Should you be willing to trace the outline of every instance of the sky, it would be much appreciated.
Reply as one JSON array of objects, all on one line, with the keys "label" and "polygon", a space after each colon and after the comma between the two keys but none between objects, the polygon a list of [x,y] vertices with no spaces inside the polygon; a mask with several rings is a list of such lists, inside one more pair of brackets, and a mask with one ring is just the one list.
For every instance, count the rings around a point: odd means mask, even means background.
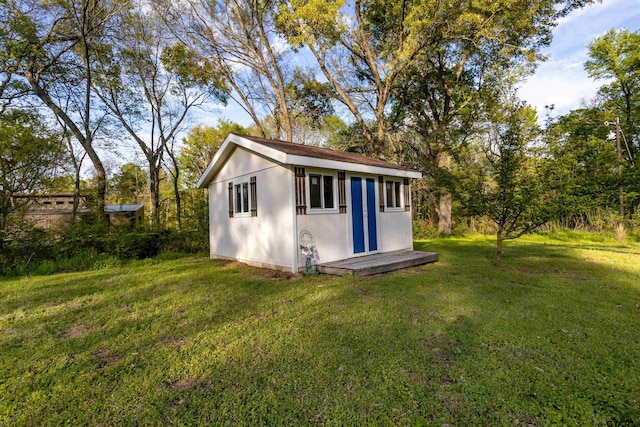
[{"label": "sky", "polygon": [[520,97],[536,108],[540,117],[545,116],[545,105],[554,104],[555,109],[553,115],[561,115],[579,107],[583,101],[587,101],[595,96],[598,88],[607,81],[595,81],[589,77],[584,69],[584,64],[588,58],[588,45],[596,38],[613,28],[619,29],[626,28],[633,32],[640,29],[640,0],[603,0],[603,1],[572,12],[560,21],[554,31],[551,45],[541,52],[549,58],[539,65],[534,75],[527,79],[518,92]]}]

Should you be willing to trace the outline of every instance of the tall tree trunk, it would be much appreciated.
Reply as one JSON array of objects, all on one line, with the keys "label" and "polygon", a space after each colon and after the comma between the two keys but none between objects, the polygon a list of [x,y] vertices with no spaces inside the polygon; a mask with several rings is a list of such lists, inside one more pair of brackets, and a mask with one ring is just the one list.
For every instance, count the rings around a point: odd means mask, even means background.
[{"label": "tall tree trunk", "polygon": [[[72,219],[72,223],[76,222],[80,202],[81,180],[81,167],[86,153],[78,159],[75,152],[72,141],[70,136],[65,138],[67,143],[68,148],[74,170],[74,185],[73,202]],[[62,122],[61,125],[64,126]]]},{"label": "tall tree trunk", "polygon": [[178,183],[179,175],[179,171],[177,166],[174,171],[174,176],[173,185],[175,198],[176,210],[176,224],[177,230],[182,230],[181,209],[181,198],[179,188],[179,181]]},{"label": "tall tree trunk", "polygon": [[107,182],[105,169],[100,161],[99,165],[94,163],[94,167],[96,167],[96,173],[97,199],[95,207],[96,211],[96,215],[99,222],[103,222],[106,221],[105,211],[106,189]]},{"label": "tall tree trunk", "polygon": [[[451,235],[452,217],[452,195],[445,187],[441,187],[439,194],[438,223],[438,234],[441,236],[447,236]],[[442,150],[438,155],[438,167],[448,170],[450,169],[452,160],[450,155]]]},{"label": "tall tree trunk", "polygon": [[152,226],[157,227],[160,225],[160,196],[159,192],[160,188],[160,171],[153,161],[149,161],[149,185],[151,206],[150,207],[150,217]]},{"label": "tall tree trunk", "polygon": [[93,146],[92,132],[90,130],[86,135],[82,132],[70,116],[57,105],[46,90],[42,87],[36,77],[30,73],[25,73],[25,77],[33,90],[36,96],[42,100],[45,104],[70,130],[75,138],[82,146],[89,158],[96,171],[96,188],[97,199],[95,204],[96,212],[96,218],[100,221],[104,220],[104,215],[106,192],[106,173],[102,162]]},{"label": "tall tree trunk", "polygon": [[374,141],[374,152],[376,157],[382,160],[386,160],[385,153],[384,154],[386,143],[386,138],[387,130],[384,122],[384,118],[381,114],[381,116],[377,118],[377,136]]},{"label": "tall tree trunk", "polygon": [[74,175],[74,188],[73,201],[72,222],[74,223],[76,222],[78,209],[79,209],[80,199],[80,169],[77,165],[77,161],[74,161],[75,174]]},{"label": "tall tree trunk", "polygon": [[441,190],[439,197],[438,220],[438,235],[443,236],[447,236],[451,235],[451,222],[452,216],[451,212],[452,208],[452,197],[450,193],[445,190]]},{"label": "tall tree trunk", "polygon": [[[8,215],[11,208],[11,199],[7,197],[0,197],[0,233],[4,232],[6,228]],[[4,240],[4,235],[0,234],[0,248],[2,247]]]}]

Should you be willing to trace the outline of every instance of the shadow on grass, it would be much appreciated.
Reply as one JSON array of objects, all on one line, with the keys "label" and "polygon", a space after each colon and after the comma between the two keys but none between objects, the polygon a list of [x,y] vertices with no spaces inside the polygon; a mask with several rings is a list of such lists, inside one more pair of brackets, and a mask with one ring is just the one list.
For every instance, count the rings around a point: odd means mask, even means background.
[{"label": "shadow on grass", "polygon": [[[26,422],[90,424],[106,423],[181,424],[393,424],[400,425],[637,424],[640,382],[635,365],[640,356],[638,337],[640,293],[638,271],[585,261],[577,249],[533,244],[513,244],[502,268],[492,267],[493,247],[488,241],[449,241],[417,242],[415,247],[440,252],[439,263],[369,278],[282,277],[270,272],[217,261],[178,261],[116,270],[101,274],[57,276],[23,289],[3,290],[0,328],[7,333],[3,339],[0,375],[9,379],[0,389],[5,407],[0,416],[8,425]],[[73,301],[87,301],[83,307]]]},{"label": "shadow on grass", "polygon": [[[468,265],[485,265],[486,248],[481,244],[442,246],[445,263],[371,278],[343,278],[322,284],[321,299],[317,288],[303,300],[304,311],[285,319],[276,317],[259,322],[240,346],[252,349],[242,357],[226,360],[219,368],[228,381],[208,378],[199,389],[182,391],[178,395],[194,403],[192,407],[181,407],[175,415],[177,420],[212,420],[202,414],[217,414],[214,422],[349,424],[473,424],[632,423],[638,422],[637,397],[639,386],[633,363],[640,353],[634,331],[638,321],[628,324],[634,313],[629,305],[605,315],[626,298],[624,294],[600,301],[601,290],[592,280],[590,268],[583,272],[581,259],[560,250],[543,248],[502,269],[467,269]],[[606,269],[602,274],[613,278],[609,285],[618,290],[628,289],[627,281],[617,282],[618,269]],[[557,277],[563,264],[568,277]],[[235,396],[221,403],[218,396]],[[574,284],[577,277],[589,282]],[[637,288],[628,292],[638,298]],[[281,333],[273,335],[274,325]]]}]

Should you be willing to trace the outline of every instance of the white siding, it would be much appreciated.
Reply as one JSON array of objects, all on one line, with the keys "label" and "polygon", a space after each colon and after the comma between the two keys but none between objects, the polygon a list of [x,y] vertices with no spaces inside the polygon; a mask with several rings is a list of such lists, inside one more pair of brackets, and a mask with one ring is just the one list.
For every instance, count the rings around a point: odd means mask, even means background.
[{"label": "white siding", "polygon": [[[224,165],[209,186],[210,216],[210,244],[212,257],[236,259],[253,265],[294,270],[296,263],[293,256],[294,234],[295,236],[292,211],[294,207],[290,195],[290,188],[293,181],[292,172],[288,169],[249,152],[242,148],[237,148]],[[229,218],[228,193],[228,183],[248,182],[251,176],[256,176],[257,198],[257,218],[246,214],[240,215],[234,214],[234,218]]]},{"label": "white siding", "polygon": [[[324,263],[349,258],[351,255],[348,222],[348,218],[347,214],[332,213],[328,214],[316,214],[298,215],[297,219],[298,237],[303,230],[310,232],[314,238],[319,258],[318,263]],[[304,261],[299,259],[298,267],[304,267]]]},{"label": "white siding", "polygon": [[411,212],[400,211],[402,212],[378,212],[380,221],[380,251],[385,252],[403,249],[413,249],[412,232]]}]

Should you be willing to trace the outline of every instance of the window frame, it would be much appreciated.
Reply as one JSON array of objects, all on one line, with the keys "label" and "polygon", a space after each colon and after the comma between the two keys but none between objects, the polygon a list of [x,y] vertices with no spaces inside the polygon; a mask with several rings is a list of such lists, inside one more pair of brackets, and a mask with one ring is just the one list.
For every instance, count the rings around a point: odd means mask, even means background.
[{"label": "window frame", "polygon": [[[385,203],[385,212],[396,212],[405,211],[403,203],[404,202],[403,187],[404,184],[402,180],[398,179],[385,179],[384,193]],[[391,185],[391,193],[389,193],[389,185]],[[389,200],[389,194],[391,194],[391,200]]]},{"label": "window frame", "polygon": [[251,201],[249,180],[243,181],[233,183],[234,187],[233,186],[234,217],[249,217],[251,214]]},{"label": "window frame", "polygon": [[[337,195],[338,182],[337,171],[329,170],[313,170],[306,173],[306,184],[308,197],[306,202],[307,208],[307,214],[339,213]],[[319,192],[321,207],[312,207],[312,194],[311,190],[312,186],[312,177],[319,177],[320,184]],[[331,194],[330,199],[326,198],[325,189],[325,185],[328,181],[327,178],[331,178]],[[331,201],[331,207],[326,207],[328,199]]]}]

